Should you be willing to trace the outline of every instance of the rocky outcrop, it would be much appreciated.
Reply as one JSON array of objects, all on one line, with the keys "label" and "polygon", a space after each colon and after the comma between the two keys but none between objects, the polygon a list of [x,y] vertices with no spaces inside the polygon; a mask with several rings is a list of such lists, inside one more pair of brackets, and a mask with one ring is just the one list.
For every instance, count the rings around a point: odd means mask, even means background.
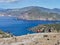
[{"label": "rocky outcrop", "polygon": [[28,29],[34,32],[40,32],[38,33],[47,32],[60,32],[60,23],[56,24],[43,24],[36,26],[35,26],[31,28]]}]

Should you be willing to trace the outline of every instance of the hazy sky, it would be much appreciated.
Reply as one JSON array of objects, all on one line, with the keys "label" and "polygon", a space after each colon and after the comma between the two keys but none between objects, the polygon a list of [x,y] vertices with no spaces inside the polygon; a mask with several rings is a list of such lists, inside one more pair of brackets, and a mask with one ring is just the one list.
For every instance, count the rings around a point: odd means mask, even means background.
[{"label": "hazy sky", "polygon": [[0,0],[0,8],[21,8],[29,6],[38,6],[48,8],[60,8],[60,0]]}]

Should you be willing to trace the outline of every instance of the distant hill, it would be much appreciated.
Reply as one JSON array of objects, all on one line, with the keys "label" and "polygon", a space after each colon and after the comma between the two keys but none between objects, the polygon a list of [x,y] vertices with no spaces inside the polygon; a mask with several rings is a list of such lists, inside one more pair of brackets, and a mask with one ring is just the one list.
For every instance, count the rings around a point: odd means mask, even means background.
[{"label": "distant hill", "polygon": [[26,7],[18,9],[19,8],[13,9],[1,9],[0,11],[0,15],[3,15],[8,16],[9,15],[17,17],[19,19],[34,20],[60,20],[60,9],[56,8],[52,9],[44,8],[45,7],[32,6],[28,6],[30,7]]}]

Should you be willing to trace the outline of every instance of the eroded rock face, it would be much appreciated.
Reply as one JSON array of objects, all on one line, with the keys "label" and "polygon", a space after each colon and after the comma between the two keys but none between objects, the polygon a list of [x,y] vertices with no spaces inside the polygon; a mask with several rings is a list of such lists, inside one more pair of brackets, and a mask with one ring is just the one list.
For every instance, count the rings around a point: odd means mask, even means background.
[{"label": "eroded rock face", "polygon": [[35,34],[30,34],[22,36],[13,37],[9,38],[0,38],[0,45],[60,45],[60,33],[37,33]]}]

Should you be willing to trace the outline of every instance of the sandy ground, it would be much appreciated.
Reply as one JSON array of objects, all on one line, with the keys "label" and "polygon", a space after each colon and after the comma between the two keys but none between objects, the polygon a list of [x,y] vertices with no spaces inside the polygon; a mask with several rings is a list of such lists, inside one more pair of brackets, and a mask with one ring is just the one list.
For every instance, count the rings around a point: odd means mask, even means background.
[{"label": "sandy ground", "polygon": [[33,34],[29,34],[21,36],[14,37],[8,38],[0,38],[0,45],[60,45],[60,33],[35,33]]}]

